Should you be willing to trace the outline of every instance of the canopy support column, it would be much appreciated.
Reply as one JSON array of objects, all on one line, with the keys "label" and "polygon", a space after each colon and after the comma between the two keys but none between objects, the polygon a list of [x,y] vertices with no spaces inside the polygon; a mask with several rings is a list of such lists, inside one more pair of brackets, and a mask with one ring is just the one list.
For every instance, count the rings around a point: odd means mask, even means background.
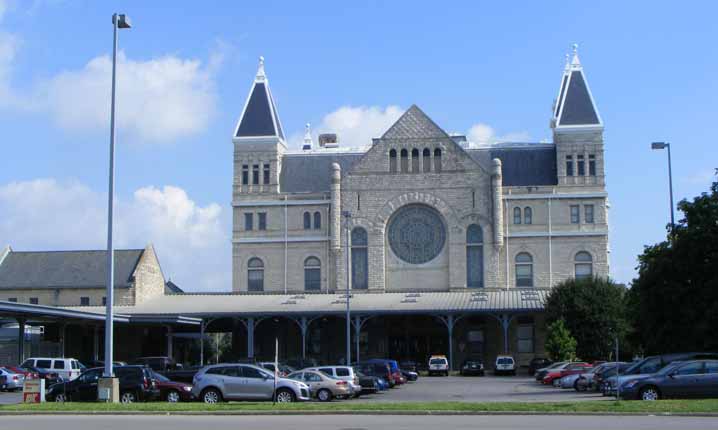
[{"label": "canopy support column", "polygon": [[17,343],[18,351],[18,362],[21,363],[24,361],[24,355],[25,326],[26,320],[23,318],[17,318],[18,326],[18,345]]},{"label": "canopy support column", "polygon": [[464,317],[451,314],[445,316],[441,315],[434,316],[444,323],[447,328],[448,334],[448,351],[449,371],[453,370],[453,332],[455,324]]}]

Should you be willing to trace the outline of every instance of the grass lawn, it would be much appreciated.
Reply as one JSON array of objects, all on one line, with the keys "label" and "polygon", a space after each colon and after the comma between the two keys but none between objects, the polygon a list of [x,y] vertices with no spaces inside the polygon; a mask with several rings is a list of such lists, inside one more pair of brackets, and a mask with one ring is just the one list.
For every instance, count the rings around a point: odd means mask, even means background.
[{"label": "grass lawn", "polygon": [[57,403],[1,405],[0,412],[43,413],[59,412],[64,413],[80,412],[95,413],[121,412],[182,413],[232,413],[313,412],[354,412],[358,413],[393,412],[401,413],[464,412],[470,413],[485,412],[608,413],[718,413],[718,398],[704,400],[666,400],[653,402],[637,401],[596,401],[535,403],[531,402],[487,402],[481,403],[459,402],[426,402],[374,403],[350,402],[278,404],[273,406],[270,402],[237,402],[214,405],[207,405],[200,403],[187,403],[171,404],[162,402],[138,403],[129,405],[94,403]]}]

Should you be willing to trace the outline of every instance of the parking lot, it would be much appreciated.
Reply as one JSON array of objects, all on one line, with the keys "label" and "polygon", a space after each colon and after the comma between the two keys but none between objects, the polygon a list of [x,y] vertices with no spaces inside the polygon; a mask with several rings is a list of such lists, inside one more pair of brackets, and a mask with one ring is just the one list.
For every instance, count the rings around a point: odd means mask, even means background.
[{"label": "parking lot", "polygon": [[[459,376],[439,377],[432,377],[422,376],[415,382],[411,382],[396,388],[370,395],[362,396],[358,401],[375,402],[398,402],[425,401],[509,402],[579,401],[584,400],[602,400],[607,398],[598,393],[578,393],[571,389],[564,390],[538,384],[533,378],[525,375],[511,377],[487,375],[483,377],[463,377]],[[22,396],[20,392],[0,392],[0,404],[9,404],[21,402]]]}]

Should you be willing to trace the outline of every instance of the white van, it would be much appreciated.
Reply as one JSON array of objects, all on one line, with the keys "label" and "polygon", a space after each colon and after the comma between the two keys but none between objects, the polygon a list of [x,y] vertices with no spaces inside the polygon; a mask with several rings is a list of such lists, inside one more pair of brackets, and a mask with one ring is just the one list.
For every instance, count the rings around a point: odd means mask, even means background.
[{"label": "white van", "polygon": [[57,373],[58,375],[65,380],[72,380],[78,377],[84,368],[79,362],[78,360],[71,358],[47,358],[40,357],[36,358],[27,358],[19,367],[34,367],[45,371]]}]

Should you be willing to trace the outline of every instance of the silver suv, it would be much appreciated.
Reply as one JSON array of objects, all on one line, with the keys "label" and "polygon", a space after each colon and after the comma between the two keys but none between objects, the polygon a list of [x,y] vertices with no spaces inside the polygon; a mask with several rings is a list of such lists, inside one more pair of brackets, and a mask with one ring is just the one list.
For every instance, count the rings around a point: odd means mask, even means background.
[{"label": "silver suv", "polygon": [[[193,378],[192,394],[197,398],[206,403],[216,403],[227,400],[272,400],[274,393],[274,375],[257,366],[245,364],[217,364],[202,368]],[[276,401],[283,402],[305,401],[309,400],[310,394],[309,387],[303,382],[283,378],[279,378],[276,383]]]}]

